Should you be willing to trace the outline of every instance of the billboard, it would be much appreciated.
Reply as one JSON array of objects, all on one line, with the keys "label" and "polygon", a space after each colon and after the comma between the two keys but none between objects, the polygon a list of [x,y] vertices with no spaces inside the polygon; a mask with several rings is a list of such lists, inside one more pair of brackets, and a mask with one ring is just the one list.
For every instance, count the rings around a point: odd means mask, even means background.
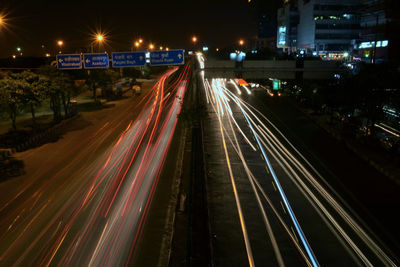
[{"label": "billboard", "polygon": [[280,26],[278,29],[278,46],[285,46],[286,44],[286,37],[287,27],[285,26]]}]

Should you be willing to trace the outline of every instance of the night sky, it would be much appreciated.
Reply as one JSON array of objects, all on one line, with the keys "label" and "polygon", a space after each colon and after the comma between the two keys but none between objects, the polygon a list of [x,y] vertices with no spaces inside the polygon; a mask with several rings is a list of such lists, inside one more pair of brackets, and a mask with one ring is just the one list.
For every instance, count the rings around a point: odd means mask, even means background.
[{"label": "night sky", "polygon": [[[16,53],[16,47],[20,45],[25,56],[36,55],[42,55],[47,51],[54,54],[57,48],[55,43],[59,38],[65,42],[64,51],[68,52],[80,47],[90,47],[91,34],[100,29],[107,34],[107,49],[117,51],[129,50],[135,39],[142,37],[147,43],[151,41],[158,46],[162,45],[172,48],[187,48],[190,44],[190,39],[193,34],[198,35],[200,43],[215,47],[223,47],[235,42],[240,38],[256,37],[257,33],[257,14],[256,1],[248,5],[247,0],[236,0],[152,1],[148,0],[138,1],[134,0],[128,1],[115,0],[109,1],[67,0],[0,0],[0,13],[6,16],[8,29],[0,28],[0,57],[6,57]],[[272,4],[280,0],[270,0]],[[46,46],[42,50],[42,45]]]}]

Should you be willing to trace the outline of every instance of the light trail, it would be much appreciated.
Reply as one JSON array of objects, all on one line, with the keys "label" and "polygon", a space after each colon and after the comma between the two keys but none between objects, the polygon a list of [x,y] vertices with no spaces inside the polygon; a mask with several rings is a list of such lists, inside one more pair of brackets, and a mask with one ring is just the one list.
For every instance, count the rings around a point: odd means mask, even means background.
[{"label": "light trail", "polygon": [[[239,156],[246,174],[254,183],[250,182],[257,201],[259,200],[258,193],[254,191],[254,185],[261,191],[262,195],[272,209],[293,242],[295,242],[295,237],[290,232],[290,228],[285,224],[272,203],[268,198],[257,179],[265,177],[255,177],[247,163],[242,151],[242,146],[249,145],[253,151],[255,147],[249,140],[247,132],[250,132],[265,162],[268,173],[272,178],[274,189],[280,193],[282,201],[297,233],[302,241],[302,248],[295,243],[296,247],[308,265],[318,266],[319,264],[297,220],[271,163],[269,157],[273,159],[298,189],[320,216],[322,221],[336,237],[338,241],[351,256],[355,262],[368,266],[372,266],[371,255],[375,255],[374,261],[378,260],[386,266],[397,266],[361,226],[317,180],[317,178],[325,182],[326,186],[342,201],[341,199],[312,165],[287,139],[272,122],[254,107],[250,105],[240,98],[240,91],[233,80],[228,81],[236,91],[236,96],[226,85],[226,79],[216,78],[208,80],[205,76],[204,71],[201,71],[200,76],[204,89],[207,102],[214,110],[219,122],[219,127],[223,140],[224,150],[226,145],[223,136],[227,137],[235,153]],[[245,142],[241,144],[237,143],[236,132],[239,132]],[[328,210],[322,201],[326,201],[333,210]],[[265,212],[260,208],[261,216],[265,219]],[[240,126],[243,122],[247,125],[247,129]],[[228,128],[224,127],[223,122],[229,124]],[[226,156],[230,157],[229,151],[225,151]],[[359,239],[353,241],[354,237],[355,234]],[[266,231],[270,233],[266,222]],[[275,252],[279,251],[273,245]],[[239,215],[241,222],[243,215]],[[276,136],[272,131],[278,132]],[[235,195],[238,193],[233,189]]]},{"label": "light trail", "polygon": [[[22,265],[30,265],[34,262],[40,262],[44,265],[90,265],[117,266],[132,261],[140,238],[158,182],[159,177],[177,124],[178,116],[191,76],[191,64],[187,63],[178,72],[178,68],[171,69],[163,75],[153,88],[131,110],[139,110],[138,118],[129,121],[113,145],[100,156],[96,154],[101,143],[118,127],[130,117],[132,113],[121,110],[112,122],[107,122],[94,135],[85,137],[72,151],[78,154],[75,160],[68,163],[53,176],[39,186],[31,202],[29,198],[22,203],[21,208],[29,203],[33,206],[29,215],[25,209],[19,208],[7,214],[6,220],[0,221],[8,231],[1,235],[2,244],[9,243],[8,247],[0,250],[0,263],[10,266],[14,263]],[[1,210],[6,210],[8,206],[33,185],[33,181],[23,186],[18,196],[3,205]],[[71,169],[77,159],[83,157],[87,163],[76,169]],[[63,179],[61,184],[57,182],[67,170],[71,174],[70,179]],[[176,72],[175,78],[167,86],[166,81]],[[34,181],[42,176],[44,172],[39,172]],[[86,142],[86,149],[81,149]],[[62,158],[59,163],[66,159]]]},{"label": "light trail", "polygon": [[[272,174],[280,192],[286,207],[288,209],[289,213],[297,231],[298,232],[309,257],[314,266],[319,266],[315,257],[300,227],[287,199],[279,182],[262,147],[257,135],[254,130],[251,124],[246,115],[243,111],[243,109],[239,104],[239,108],[240,108],[258,144],[261,149],[263,155],[269,169]],[[211,90],[211,94],[215,94],[219,108],[219,109],[221,116],[218,116],[218,120],[220,121],[220,127],[222,127],[221,118],[224,114],[221,102],[224,103],[227,110],[231,110],[228,103],[227,99],[229,95],[223,92],[228,90],[223,88],[227,88],[225,87],[222,79],[213,79],[211,88],[207,88],[207,83],[204,83],[204,88],[207,90]],[[243,219],[241,213],[239,213],[241,224],[244,225],[242,222]],[[245,236],[245,241],[247,233],[245,229],[242,229]],[[233,183],[235,198],[237,198],[236,193],[235,187]],[[240,211],[240,201],[237,205]],[[228,113],[233,117],[232,111]],[[224,136],[222,131],[222,137],[224,141]],[[223,140],[225,150],[226,145]],[[228,167],[230,171],[230,169],[228,163]],[[246,242],[246,248],[248,245]],[[223,100],[218,100],[221,98]],[[252,264],[250,261],[250,265]],[[227,151],[224,152],[227,153]]]}]

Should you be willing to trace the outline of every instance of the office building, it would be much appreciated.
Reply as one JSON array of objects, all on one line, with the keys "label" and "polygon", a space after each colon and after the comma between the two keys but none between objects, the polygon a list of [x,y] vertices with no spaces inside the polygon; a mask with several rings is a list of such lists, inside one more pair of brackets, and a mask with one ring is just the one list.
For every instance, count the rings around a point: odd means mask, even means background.
[{"label": "office building", "polygon": [[284,53],[290,54],[296,52],[297,44],[297,27],[299,23],[298,0],[286,0],[283,7],[278,10],[277,18],[278,22],[277,43],[277,48],[282,49]]},{"label": "office building", "polygon": [[359,54],[359,59],[366,62],[375,63],[384,62],[390,60],[399,60],[400,58],[398,48],[400,44],[399,39],[400,38],[399,9],[400,4],[398,0],[364,0],[360,18],[361,30],[361,36],[360,41],[358,44]]},{"label": "office building", "polygon": [[299,0],[299,19],[297,45],[298,49],[305,51],[307,53],[317,54],[328,59],[340,59],[344,57],[348,57],[360,37],[360,17],[357,13],[361,3],[359,0]]}]

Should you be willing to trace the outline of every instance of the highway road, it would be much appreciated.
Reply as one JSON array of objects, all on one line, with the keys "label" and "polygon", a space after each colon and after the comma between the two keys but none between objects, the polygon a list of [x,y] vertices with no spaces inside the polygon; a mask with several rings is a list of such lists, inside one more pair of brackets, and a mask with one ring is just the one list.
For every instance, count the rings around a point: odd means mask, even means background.
[{"label": "highway road", "polygon": [[1,185],[1,189],[4,193],[0,203],[0,266],[29,266],[36,265],[47,266],[51,265],[72,266],[115,266],[128,265],[135,260],[136,253],[143,230],[177,123],[182,104],[191,76],[191,64],[169,69],[145,95],[135,102],[128,101],[114,109],[111,114],[103,113],[103,126],[85,134],[77,133],[67,141],[59,152],[60,147],[55,144],[46,145],[39,151],[22,153],[21,158],[38,157],[42,158],[42,162],[37,162],[37,168],[33,168],[23,177],[19,178],[18,183],[10,182],[14,186],[12,192],[6,195],[7,185]]},{"label": "highway road", "polygon": [[202,55],[197,56],[200,69],[198,73],[199,84],[203,89],[203,93],[209,116],[204,125],[208,197],[213,240],[214,260],[217,266],[300,266],[396,266],[398,261],[380,239],[334,189],[313,161],[309,159],[297,145],[292,143],[267,115],[259,110],[260,106],[256,98],[260,96],[249,87],[239,85],[237,81],[213,74],[212,76],[200,70],[208,63]]}]

